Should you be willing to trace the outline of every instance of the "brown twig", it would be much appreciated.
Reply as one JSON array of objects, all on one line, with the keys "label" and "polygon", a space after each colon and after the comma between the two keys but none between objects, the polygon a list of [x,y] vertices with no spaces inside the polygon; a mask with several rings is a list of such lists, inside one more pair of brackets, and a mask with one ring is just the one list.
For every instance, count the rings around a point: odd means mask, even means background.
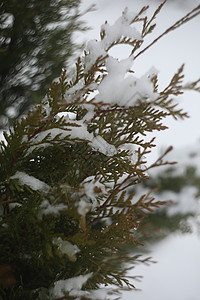
[{"label": "brown twig", "polygon": [[155,167],[157,167],[163,165],[173,165],[177,163],[178,162],[167,162],[169,161],[163,162],[163,158],[171,151],[173,150],[173,147],[171,146],[169,146],[163,154],[152,164],[148,167],[147,166],[146,171]]},{"label": "brown twig", "polygon": [[24,236],[20,239],[17,252],[14,262],[15,264],[19,258],[20,253],[22,248],[23,243],[27,236],[29,232],[29,231],[26,227],[26,230]]},{"label": "brown twig", "polygon": [[119,191],[119,190],[124,183],[125,183],[130,179],[132,179],[130,178],[136,176],[132,174],[129,174],[114,190],[110,193],[109,197],[105,200],[103,204],[97,208],[97,211],[99,211],[103,209],[105,207],[106,207],[109,202],[114,194]]},{"label": "brown twig", "polygon": [[135,56],[135,59],[145,52],[159,40],[164,36],[168,34],[170,32],[176,29],[182,25],[195,17],[200,14],[200,5],[199,5],[191,11],[182,18],[180,19],[171,26],[166,30],[159,36],[154,40],[147,46],[142,50]]}]

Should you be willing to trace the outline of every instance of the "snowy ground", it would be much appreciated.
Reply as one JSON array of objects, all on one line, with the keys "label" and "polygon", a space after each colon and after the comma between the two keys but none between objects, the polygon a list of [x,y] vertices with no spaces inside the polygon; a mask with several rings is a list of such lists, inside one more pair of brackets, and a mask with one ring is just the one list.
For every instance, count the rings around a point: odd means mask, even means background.
[{"label": "snowy ground", "polygon": [[[151,248],[151,256],[159,262],[148,267],[144,266],[139,266],[133,271],[135,275],[145,275],[141,283],[136,283],[137,288],[143,289],[141,292],[124,293],[122,299],[127,300],[131,299],[140,300],[200,300],[199,272],[200,268],[199,252],[200,254],[200,239],[197,234],[189,235],[172,235],[165,240]],[[189,81],[197,79],[200,75],[200,61],[199,57],[200,49],[200,37],[199,33],[200,19],[200,15],[198,17],[161,40],[138,59],[135,65],[136,74],[139,76],[145,73],[149,68],[153,66],[160,71],[159,76],[161,87],[165,86],[176,71],[185,62],[185,79]],[[190,92],[180,97],[180,105],[190,114],[190,119],[183,121],[168,120],[165,124],[170,128],[167,131],[156,134],[157,149],[173,145],[175,149],[182,148],[183,150],[200,139],[200,120],[199,116],[200,104],[200,95],[194,92]],[[99,39],[99,27],[107,20],[110,23],[114,22],[120,15],[122,11],[126,6],[132,11],[137,11],[146,4],[150,4],[150,12],[154,11],[157,6],[162,1],[124,0],[83,0],[83,9],[96,2],[97,10],[87,14],[87,22],[93,29],[82,39]],[[155,38],[184,15],[190,10],[200,3],[198,1],[183,0],[185,1],[168,1],[157,19],[157,28],[152,37]],[[122,47],[115,50],[115,55],[121,59],[126,56],[129,49]],[[158,155],[158,149],[152,152],[149,158],[152,162]]]}]

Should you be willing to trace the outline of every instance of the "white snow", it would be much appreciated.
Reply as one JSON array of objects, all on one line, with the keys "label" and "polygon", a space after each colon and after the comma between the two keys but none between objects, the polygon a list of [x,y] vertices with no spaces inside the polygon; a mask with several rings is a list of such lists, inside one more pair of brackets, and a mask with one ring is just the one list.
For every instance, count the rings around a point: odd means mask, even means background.
[{"label": "white snow", "polygon": [[111,299],[111,295],[114,289],[110,288],[104,288],[104,287],[94,290],[85,290],[87,291],[82,290],[82,287],[93,274],[94,273],[89,273],[85,275],[82,275],[64,280],[60,280],[54,283],[54,287],[50,290],[50,299],[53,300],[60,297],[64,297],[65,293],[69,293],[69,296],[76,297],[77,300],[81,299],[81,297],[87,297],[87,299],[96,300],[106,300]]},{"label": "white snow", "polygon": [[[117,152],[116,147],[108,143],[99,135],[95,137],[94,136],[93,134],[88,132],[86,124],[83,123],[83,120],[75,121],[77,120],[71,121],[69,119],[68,123],[69,125],[66,130],[58,128],[54,128],[46,130],[36,135],[34,139],[33,140],[33,144],[41,143],[49,134],[48,141],[51,140],[55,139],[58,135],[60,135],[59,140],[64,139],[67,137],[74,139],[76,139],[87,140],[93,149],[102,153],[107,156],[112,156],[118,153]],[[41,144],[42,147],[45,144]]]},{"label": "white snow", "polygon": [[76,114],[71,112],[65,111],[61,112],[59,112],[55,117],[55,118],[60,119],[62,116],[65,120],[69,121],[67,120],[75,120],[76,118]]},{"label": "white snow", "polygon": [[141,37],[136,29],[130,26],[135,14],[129,13],[127,8],[118,20],[111,27],[107,22],[100,28],[104,34],[103,39],[99,41],[95,40],[88,42],[86,50],[86,54],[83,58],[85,65],[85,72],[87,72],[95,63],[100,56],[104,57],[104,61],[107,74],[100,83],[97,88],[98,93],[94,100],[97,102],[104,102],[110,104],[117,104],[123,106],[133,106],[139,99],[148,100],[155,100],[158,95],[154,91],[153,84],[151,80],[151,76],[157,74],[155,67],[139,78],[135,77],[130,71],[132,68],[135,56],[131,55],[127,58],[120,60],[111,56],[107,51],[114,43],[125,37],[135,40],[141,39]]},{"label": "white snow", "polygon": [[87,200],[82,199],[80,200],[79,200],[78,204],[78,208],[77,210],[80,215],[84,217],[90,210],[92,208],[92,204],[87,201]]},{"label": "white snow", "polygon": [[81,251],[80,250],[77,246],[72,244],[68,241],[64,240],[60,237],[58,237],[53,239],[53,243],[58,246],[58,250],[63,254],[66,254],[68,257],[70,261],[75,262],[77,259],[76,254]]},{"label": "white snow", "polygon": [[100,28],[104,34],[103,39],[99,41],[95,40],[88,42],[86,50],[86,54],[83,58],[85,65],[85,72],[87,72],[96,62],[99,57],[104,57],[104,61],[107,74],[103,79],[98,86],[98,93],[95,100],[97,102],[103,102],[111,104],[117,104],[123,106],[133,106],[138,99],[149,100],[153,100],[158,96],[154,91],[153,84],[151,81],[151,76],[158,74],[155,68],[152,69],[139,78],[136,77],[129,73],[133,66],[134,56],[132,55],[122,60],[112,57],[108,50],[113,44],[125,37],[135,40],[139,40],[142,38],[136,29],[130,25],[135,15],[136,14],[130,13],[126,9],[118,20],[111,26],[107,22]]},{"label": "white snow", "polygon": [[108,143],[99,135],[98,135],[91,140],[92,144],[91,144],[94,149],[102,153],[107,156],[113,156],[117,154],[117,150],[116,150],[115,146]]},{"label": "white snow", "polygon": [[95,176],[89,176],[82,183],[85,195],[94,202],[95,201],[98,194],[106,194],[106,189],[105,184],[99,183],[101,182],[97,179],[95,179]]},{"label": "white snow", "polygon": [[133,63],[133,55],[128,58],[120,61],[117,59],[110,56],[106,60],[105,65],[108,72],[107,76],[101,82],[98,87],[98,91],[99,93],[96,97],[96,101],[102,101],[106,103],[112,104],[116,104],[129,107],[135,105],[138,100],[155,100],[158,96],[158,94],[154,92],[154,88],[151,79],[152,67],[149,72],[138,78],[132,75],[134,74],[127,73],[131,70]]},{"label": "white snow", "polygon": [[134,12],[130,12],[129,13],[128,8],[127,6],[123,12],[122,11],[122,16],[116,20],[116,21],[113,25],[109,25],[109,23],[107,22],[101,26],[101,31],[105,33],[105,37],[102,42],[105,49],[109,48],[112,44],[124,37],[126,37],[132,40],[142,40],[142,38],[140,34],[136,28],[135,27],[131,27],[131,24],[136,15]]},{"label": "white snow", "polygon": [[86,52],[89,54],[84,57],[85,69],[85,71],[87,71],[91,69],[91,68],[95,63],[99,57],[105,57],[110,47],[118,41],[125,37],[131,40],[141,40],[141,36],[139,32],[137,31],[135,27],[131,27],[132,20],[133,20],[136,15],[135,13],[130,13],[127,7],[122,14],[123,15],[119,18],[117,20],[113,25],[109,25],[107,22],[103,25],[101,27],[101,32],[105,34],[104,35],[103,39],[99,41],[95,40],[92,40],[87,43]]},{"label": "white snow", "polygon": [[95,176],[89,176],[82,182],[81,187],[82,192],[81,193],[81,199],[82,200],[78,201],[78,206],[77,210],[80,215],[84,217],[90,210],[95,210],[99,204],[97,199],[99,195],[106,195],[106,189],[105,185],[99,182],[99,179],[95,179]]},{"label": "white snow", "polygon": [[87,43],[86,51],[90,54],[86,56],[85,55],[84,61],[83,59],[85,66],[85,71],[89,71],[99,57],[105,57],[107,54],[105,50],[104,50],[102,46],[101,48],[99,42],[96,40],[92,40]]},{"label": "white snow", "polygon": [[17,171],[14,175],[9,178],[12,179],[18,179],[21,184],[29,186],[32,190],[39,190],[46,193],[49,192],[50,188],[50,186],[38,179],[32,176],[31,176],[24,172]]},{"label": "white snow", "polygon": [[128,149],[128,153],[130,157],[130,159],[133,164],[137,162],[138,158],[138,156],[136,152],[136,148],[135,145],[134,145],[130,143],[126,143],[124,144],[119,146],[118,149],[119,150],[123,151],[123,150],[127,151]]},{"label": "white snow", "polygon": [[61,203],[53,205],[51,204],[50,203],[48,200],[44,200],[41,204],[40,207],[39,218],[40,218],[44,215],[50,215],[48,214],[58,215],[60,211],[66,210],[68,207],[68,206]]},{"label": "white snow", "polygon": [[94,273],[88,273],[88,274],[75,277],[64,280],[60,280],[54,283],[54,287],[51,289],[50,294],[50,299],[56,299],[54,298],[64,297],[66,292],[70,293],[68,294],[76,295],[82,288],[82,287],[92,275]]}]

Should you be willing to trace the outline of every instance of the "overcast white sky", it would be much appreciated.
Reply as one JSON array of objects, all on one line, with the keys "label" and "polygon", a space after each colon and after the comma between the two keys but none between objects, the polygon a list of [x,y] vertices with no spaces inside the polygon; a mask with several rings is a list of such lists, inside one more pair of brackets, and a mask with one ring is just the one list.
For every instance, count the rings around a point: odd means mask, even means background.
[{"label": "overcast white sky", "polygon": [[[137,287],[144,290],[141,292],[124,293],[122,299],[127,300],[200,300],[200,261],[199,257],[200,249],[200,239],[195,235],[183,235],[185,236],[172,235],[169,238],[154,246],[151,254],[158,263],[149,267],[143,266],[137,267],[134,271],[134,275],[144,275],[144,280],[140,283],[136,283]],[[153,66],[160,71],[159,75],[161,87],[167,84],[170,79],[180,66],[184,63],[186,64],[185,69],[186,81],[196,80],[200,75],[200,15],[198,17],[161,40],[138,59],[135,65],[136,76],[140,76],[147,71]],[[200,137],[200,94],[188,91],[185,95],[180,97],[180,105],[190,114],[190,119],[183,121],[174,121],[170,119],[166,123],[170,130],[156,134],[158,149],[167,146],[172,145],[176,148],[182,147],[183,151],[186,146],[195,144]],[[136,11],[146,4],[150,4],[150,11],[154,11],[160,1],[126,0],[83,0],[83,8],[96,2],[97,11],[87,14],[87,20],[89,24],[94,29],[86,34],[85,39],[97,39],[99,36],[99,29],[102,23],[106,20],[110,23],[114,22],[120,15],[123,9],[127,6],[132,11]],[[182,17],[200,2],[196,0],[179,0],[177,4],[169,0],[157,19],[157,28],[153,36],[154,38]],[[123,58],[126,54],[128,49],[122,48],[115,51],[116,57]],[[156,159],[157,151],[154,151],[150,158],[152,160]]]}]

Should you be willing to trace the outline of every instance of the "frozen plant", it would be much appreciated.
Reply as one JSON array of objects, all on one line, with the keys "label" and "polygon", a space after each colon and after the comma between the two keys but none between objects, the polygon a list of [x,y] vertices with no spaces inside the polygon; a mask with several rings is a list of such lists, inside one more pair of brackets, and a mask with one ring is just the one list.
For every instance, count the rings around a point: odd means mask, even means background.
[{"label": "frozen plant", "polygon": [[[143,241],[136,241],[136,235],[143,223],[146,212],[151,212],[163,203],[154,200],[148,193],[137,199],[134,194],[128,192],[128,187],[133,187],[148,176],[145,156],[154,147],[153,140],[147,141],[143,138],[147,132],[166,129],[161,120],[167,117],[182,118],[188,116],[178,106],[174,98],[186,89],[199,90],[199,81],[183,85],[183,66],[178,70],[166,88],[159,90],[157,72],[154,67],[139,78],[134,72],[134,61],[154,43],[145,48],[141,48],[145,38],[155,27],[154,21],[164,3],[158,8],[149,20],[145,14],[149,7],[144,7],[138,14],[130,13],[127,8],[113,25],[106,23],[101,27],[100,39],[89,42],[82,57],[77,59],[75,75],[70,79],[65,69],[58,80],[51,85],[45,98],[22,119],[14,122],[9,132],[4,134],[7,142],[1,142],[0,162],[1,168],[1,217],[0,241],[1,245],[0,268],[1,299],[110,299],[110,294],[118,292],[125,287],[134,288],[133,282],[125,275],[129,267],[146,260],[138,256],[134,256],[126,252],[124,246],[131,243],[132,247]],[[110,55],[109,50],[119,44],[130,44],[132,49],[129,57],[120,61]],[[199,6],[165,32],[162,36],[199,14],[200,10]],[[151,167],[156,167],[166,163],[162,156]]]}]

